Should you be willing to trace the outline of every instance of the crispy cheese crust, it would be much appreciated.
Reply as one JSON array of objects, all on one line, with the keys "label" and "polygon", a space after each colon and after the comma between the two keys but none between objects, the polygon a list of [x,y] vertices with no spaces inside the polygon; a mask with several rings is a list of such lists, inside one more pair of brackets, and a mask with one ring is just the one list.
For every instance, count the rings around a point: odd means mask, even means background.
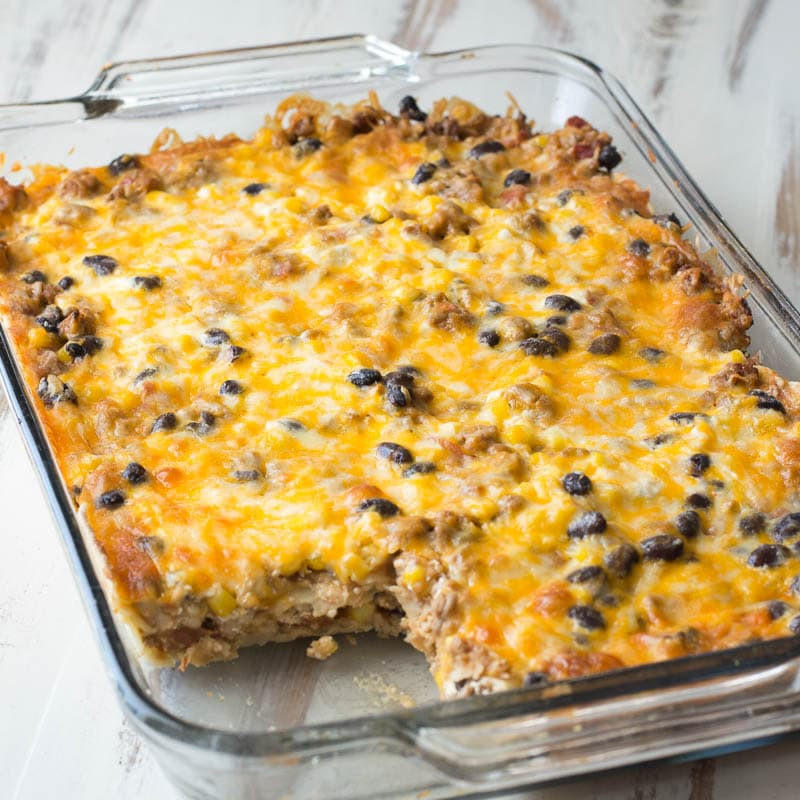
[{"label": "crispy cheese crust", "polygon": [[489,691],[541,679],[570,677],[783,635],[800,626],[797,612],[800,460],[797,389],[746,354],[751,318],[739,280],[720,278],[711,255],[698,256],[674,218],[652,215],[647,192],[615,171],[620,158],[609,137],[575,116],[553,133],[541,133],[519,112],[493,118],[461,100],[440,101],[428,116],[407,100],[398,116],[383,110],[375,97],[346,110],[295,96],[251,139],[179,141],[173,131],[162,134],[149,153],[75,171],[39,165],[25,188],[0,182],[0,308],[67,486],[104,560],[115,604],[154,658],[199,664],[231,656],[244,644],[372,629],[405,636],[428,656],[443,696]]}]

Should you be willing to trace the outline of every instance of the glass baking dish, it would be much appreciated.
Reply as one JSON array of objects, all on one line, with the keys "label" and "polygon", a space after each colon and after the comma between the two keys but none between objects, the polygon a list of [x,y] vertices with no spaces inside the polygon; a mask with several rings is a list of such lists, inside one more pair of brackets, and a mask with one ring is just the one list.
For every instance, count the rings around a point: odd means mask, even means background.
[{"label": "glass baking dish", "polygon": [[[403,643],[364,636],[343,642],[337,655],[321,663],[305,658],[305,642],[250,649],[236,661],[183,672],[154,669],[136,659],[110,608],[5,335],[0,331],[2,378],[62,536],[110,673],[128,717],[152,746],[164,770],[190,798],[439,798],[484,796],[647,760],[707,755],[762,743],[800,727],[800,636],[529,689],[440,703],[422,656]],[[107,161],[121,152],[145,150],[162,127],[173,127],[186,139],[202,134],[252,134],[282,97],[305,90],[323,98],[351,103],[375,89],[384,105],[393,109],[404,94],[414,93],[425,107],[438,97],[457,94],[493,112],[504,112],[510,92],[542,129],[557,127],[575,113],[611,133],[624,156],[623,170],[652,192],[653,207],[690,221],[700,249],[716,251],[720,269],[745,275],[755,319],[752,350],[788,378],[800,378],[800,315],[732,233],[621,85],[591,62],[540,46],[499,46],[430,55],[410,52],[367,35],[121,64],[106,67],[87,93],[61,101],[0,107],[0,146],[15,181],[26,175],[24,165],[33,161],[63,162],[70,166]]]}]

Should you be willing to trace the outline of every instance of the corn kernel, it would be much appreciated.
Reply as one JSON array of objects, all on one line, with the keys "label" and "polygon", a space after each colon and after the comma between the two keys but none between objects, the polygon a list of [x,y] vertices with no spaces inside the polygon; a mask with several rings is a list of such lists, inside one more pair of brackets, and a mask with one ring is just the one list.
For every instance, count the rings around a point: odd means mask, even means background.
[{"label": "corn kernel", "polygon": [[220,617],[226,617],[232,613],[238,605],[233,595],[223,588],[219,588],[207,601],[210,610],[216,615]]},{"label": "corn kernel", "polygon": [[535,144],[539,147],[544,147],[547,143],[549,138],[547,134],[540,134],[534,138]]},{"label": "corn kernel", "polygon": [[402,574],[401,579],[407,586],[411,586],[424,580],[425,576],[425,571],[421,565],[417,564],[405,570]]},{"label": "corn kernel", "polygon": [[737,364],[742,363],[746,360],[746,356],[739,350],[734,350],[729,353],[732,362]]},{"label": "corn kernel", "polygon": [[368,212],[370,218],[375,222],[380,224],[387,221],[391,216],[388,210],[382,205],[375,205]]},{"label": "corn kernel", "polygon": [[29,330],[27,336],[29,344],[36,348],[48,348],[56,344],[58,340],[54,335],[47,332],[44,328],[38,326]]},{"label": "corn kernel", "polygon": [[293,213],[301,213],[305,208],[305,204],[301,197],[291,197],[286,201],[285,206],[287,210]]},{"label": "corn kernel", "polygon": [[451,241],[454,250],[469,252],[477,252],[479,248],[479,244],[476,238],[470,235],[461,235],[452,237]]}]

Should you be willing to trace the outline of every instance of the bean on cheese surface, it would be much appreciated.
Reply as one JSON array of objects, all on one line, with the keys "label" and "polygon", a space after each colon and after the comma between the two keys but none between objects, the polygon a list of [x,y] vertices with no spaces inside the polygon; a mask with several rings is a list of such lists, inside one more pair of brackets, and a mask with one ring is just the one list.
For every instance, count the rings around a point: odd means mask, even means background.
[{"label": "bean on cheese surface", "polygon": [[395,116],[373,96],[352,108],[330,106],[306,97],[289,97],[250,141],[232,136],[183,142],[166,130],[147,154],[122,154],[107,165],[73,170],[40,164],[24,187],[0,179],[0,310],[64,479],[102,563],[115,606],[155,660],[196,664],[233,657],[241,645],[374,629],[405,638],[427,655],[443,696],[462,695],[627,666],[788,634],[800,628],[800,392],[746,352],[751,316],[740,279],[724,277],[684,239],[680,221],[619,171],[625,164],[608,136],[576,116],[554,132],[541,132],[518,111],[492,117],[460,99],[438,101],[428,113],[407,97]]}]

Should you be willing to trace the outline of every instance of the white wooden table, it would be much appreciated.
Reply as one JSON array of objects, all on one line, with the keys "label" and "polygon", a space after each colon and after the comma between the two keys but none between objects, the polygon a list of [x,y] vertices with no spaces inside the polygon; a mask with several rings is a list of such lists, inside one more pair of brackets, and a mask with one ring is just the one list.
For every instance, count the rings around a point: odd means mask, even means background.
[{"label": "white wooden table", "polygon": [[[488,43],[525,42],[548,44],[584,54],[620,77],[737,232],[793,299],[800,300],[800,77],[800,2],[791,0],[629,0],[614,2],[539,0],[382,0],[373,2],[318,0],[219,2],[215,0],[83,0],[0,0],[0,103],[64,96],[86,88],[99,67],[108,61],[252,45],[355,32],[371,32],[411,48],[434,51]],[[4,400],[0,420],[0,537],[0,798],[80,800],[98,798],[175,800],[176,796],[145,747],[123,719],[97,651],[51,520]],[[789,742],[747,753],[685,765],[634,768],[611,777],[585,780],[527,795],[538,800],[597,799],[782,800],[800,795],[799,745]]]}]

